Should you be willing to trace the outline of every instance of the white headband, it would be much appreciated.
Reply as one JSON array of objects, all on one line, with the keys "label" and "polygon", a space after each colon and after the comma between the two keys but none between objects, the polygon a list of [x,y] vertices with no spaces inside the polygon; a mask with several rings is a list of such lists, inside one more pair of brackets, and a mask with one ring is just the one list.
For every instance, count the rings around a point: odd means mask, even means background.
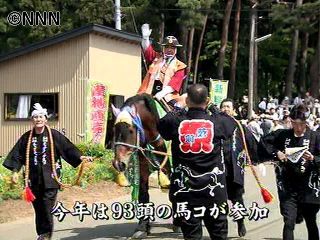
[{"label": "white headband", "polygon": [[39,103],[35,103],[33,107],[36,110],[32,111],[31,117],[33,117],[37,115],[42,115],[47,117],[48,113],[47,114],[47,109],[43,108],[42,107]]}]

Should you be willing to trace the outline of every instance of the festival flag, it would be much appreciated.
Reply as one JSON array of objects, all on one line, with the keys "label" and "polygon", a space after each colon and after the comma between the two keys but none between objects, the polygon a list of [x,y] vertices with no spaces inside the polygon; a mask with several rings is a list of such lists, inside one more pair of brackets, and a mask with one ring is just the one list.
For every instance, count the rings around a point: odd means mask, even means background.
[{"label": "festival flag", "polygon": [[214,105],[220,106],[220,104],[226,97],[227,99],[228,87],[228,80],[222,80],[210,79],[209,92],[210,90],[210,98]]},{"label": "festival flag", "polygon": [[86,129],[86,141],[91,142],[95,144],[100,144],[104,145],[105,143],[107,123],[108,116],[109,88],[103,83],[96,81],[88,81],[87,92],[87,106]]}]

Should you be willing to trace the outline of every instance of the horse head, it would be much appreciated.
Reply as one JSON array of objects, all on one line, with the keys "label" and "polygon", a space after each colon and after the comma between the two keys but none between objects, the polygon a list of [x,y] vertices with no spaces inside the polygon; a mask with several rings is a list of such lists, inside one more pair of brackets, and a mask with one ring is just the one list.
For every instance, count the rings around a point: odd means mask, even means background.
[{"label": "horse head", "polygon": [[113,166],[119,171],[124,171],[132,153],[136,150],[134,146],[137,146],[138,140],[137,142],[138,133],[137,128],[134,126],[133,117],[136,113],[136,109],[134,105],[132,106],[128,106],[122,109],[118,109],[112,106],[113,112],[115,114],[116,118],[114,129],[115,156],[113,162]]},{"label": "horse head", "polygon": [[[155,142],[154,139],[158,139],[159,133],[156,128],[156,124],[157,118],[150,108],[147,103],[146,96],[142,95],[136,95],[136,96],[129,98],[120,109],[116,108],[112,106],[113,113],[116,117],[114,128],[114,143],[115,147],[114,149],[115,157],[113,161],[113,166],[119,171],[124,171],[127,166],[131,156],[134,152],[139,150],[141,146],[145,146],[146,144]],[[156,144],[158,145],[159,139]]]}]

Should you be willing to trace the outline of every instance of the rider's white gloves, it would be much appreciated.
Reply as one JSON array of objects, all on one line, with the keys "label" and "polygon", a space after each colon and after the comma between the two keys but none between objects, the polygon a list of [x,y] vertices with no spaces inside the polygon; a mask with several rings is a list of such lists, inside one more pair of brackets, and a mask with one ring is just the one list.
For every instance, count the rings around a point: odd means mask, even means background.
[{"label": "rider's white gloves", "polygon": [[149,28],[149,24],[143,24],[141,28],[142,34],[142,43],[141,43],[144,50],[149,47],[150,43],[149,37],[150,37],[152,31],[153,30]]},{"label": "rider's white gloves", "polygon": [[156,94],[155,93],[155,98],[160,101],[163,97],[170,93],[174,92],[174,89],[170,86],[165,86],[161,91]]},{"label": "rider's white gloves", "polygon": [[149,28],[149,24],[143,24],[141,28],[142,34],[143,39],[149,39],[150,35],[151,35],[152,29]]}]

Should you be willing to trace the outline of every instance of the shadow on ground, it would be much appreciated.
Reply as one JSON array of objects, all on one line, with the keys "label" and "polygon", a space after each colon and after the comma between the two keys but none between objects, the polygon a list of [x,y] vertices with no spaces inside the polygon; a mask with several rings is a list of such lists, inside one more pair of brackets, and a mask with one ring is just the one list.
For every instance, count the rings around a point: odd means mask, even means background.
[{"label": "shadow on ground", "polygon": [[[116,224],[100,225],[93,228],[89,227],[87,228],[83,228],[63,229],[55,231],[56,233],[64,231],[71,231],[70,233],[75,236],[60,238],[58,240],[110,240],[114,239],[123,240],[130,239],[137,225],[136,223],[120,223]],[[162,224],[153,223],[151,226],[151,232],[146,239],[183,239],[182,234],[172,233],[172,224]],[[234,240],[238,239],[245,240],[252,240],[252,238],[247,238],[245,237],[241,238],[232,236],[227,238],[230,240]],[[281,240],[281,238],[262,238],[265,240]],[[202,240],[210,240],[210,237],[203,237]]]},{"label": "shadow on ground", "polygon": [[[60,240],[91,240],[96,239],[94,240],[101,239],[130,239],[131,235],[133,234],[137,224],[133,223],[125,223],[121,224],[101,225],[92,228],[84,228],[64,229],[55,232],[68,231],[72,230],[69,232],[75,236],[60,238]],[[182,234],[173,233],[171,224],[151,224],[151,232],[148,236],[148,239],[161,239],[168,238],[179,239],[183,239]],[[204,240],[209,240],[209,238],[204,238]]]},{"label": "shadow on ground", "polygon": [[[82,240],[103,239],[127,239],[133,232],[136,226],[136,224],[125,223],[123,224],[101,225],[91,228],[93,227],[83,228],[73,228],[71,232],[74,236],[66,237],[60,239],[62,240]],[[69,229],[64,229],[67,230]],[[64,230],[59,230],[62,231]]]}]

